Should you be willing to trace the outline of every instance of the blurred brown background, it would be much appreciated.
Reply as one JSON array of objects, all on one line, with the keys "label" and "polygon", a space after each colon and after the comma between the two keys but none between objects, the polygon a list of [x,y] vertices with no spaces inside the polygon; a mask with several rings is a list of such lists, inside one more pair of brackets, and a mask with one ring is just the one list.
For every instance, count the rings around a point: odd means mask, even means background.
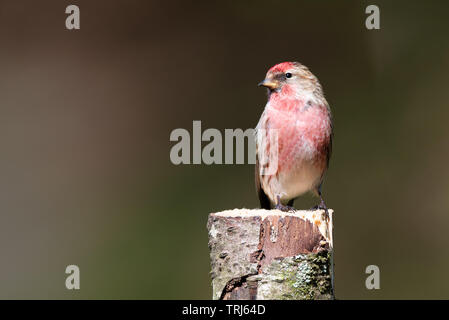
[{"label": "blurred brown background", "polygon": [[[206,223],[208,213],[230,208],[258,206],[251,165],[174,165],[169,161],[170,133],[175,128],[191,129],[193,120],[202,120],[203,129],[250,128],[256,125],[265,103],[265,91],[256,87],[269,67],[281,61],[297,60],[308,66],[320,79],[336,119],[334,152],[324,189],[328,205],[336,210],[336,294],[338,299],[449,298],[448,254],[449,226],[449,125],[449,39],[448,2],[439,1],[215,1],[26,1],[0,0],[0,298],[90,298],[209,299],[211,295]],[[81,269],[81,291],[68,291],[65,287],[65,266],[76,263]],[[81,31],[65,30],[65,7],[76,3],[81,9]],[[381,30],[369,31],[365,28],[365,7],[377,3],[381,12]],[[370,291],[365,288],[365,268],[372,263],[381,269],[381,289]],[[297,208],[308,208],[317,202],[311,196],[296,202]]]}]

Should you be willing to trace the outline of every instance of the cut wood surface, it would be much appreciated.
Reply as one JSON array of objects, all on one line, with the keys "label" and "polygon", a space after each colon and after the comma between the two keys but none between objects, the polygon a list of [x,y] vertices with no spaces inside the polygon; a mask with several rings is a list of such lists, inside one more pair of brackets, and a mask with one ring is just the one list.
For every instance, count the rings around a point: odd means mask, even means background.
[{"label": "cut wood surface", "polygon": [[213,299],[235,300],[250,299],[333,299],[333,258],[332,219],[333,211],[329,209],[329,216],[322,210],[284,212],[277,210],[266,210],[234,209],[210,214],[207,225],[209,233],[209,242]]}]

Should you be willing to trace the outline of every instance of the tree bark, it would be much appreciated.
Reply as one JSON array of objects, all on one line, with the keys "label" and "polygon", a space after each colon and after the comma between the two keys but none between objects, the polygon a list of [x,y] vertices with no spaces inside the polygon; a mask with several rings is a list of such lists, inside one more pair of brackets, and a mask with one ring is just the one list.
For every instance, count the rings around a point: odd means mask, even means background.
[{"label": "tree bark", "polygon": [[332,209],[327,216],[324,210],[283,212],[276,210],[262,210],[234,209],[209,215],[207,226],[209,233],[209,242],[213,299],[234,300],[295,299],[333,299],[333,272]]}]

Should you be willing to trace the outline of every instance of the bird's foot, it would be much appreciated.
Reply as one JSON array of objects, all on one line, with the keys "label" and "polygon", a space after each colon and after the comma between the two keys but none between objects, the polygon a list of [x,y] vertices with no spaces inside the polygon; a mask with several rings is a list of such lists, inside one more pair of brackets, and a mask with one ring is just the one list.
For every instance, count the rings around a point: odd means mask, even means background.
[{"label": "bird's foot", "polygon": [[328,221],[330,217],[329,214],[328,208],[325,204],[323,200],[321,200],[320,205],[319,204],[318,209],[323,210],[325,211],[325,215],[326,221]]},{"label": "bird's foot", "polygon": [[[274,208],[281,211],[286,212],[294,212],[296,211],[294,207],[287,205],[286,206],[281,204],[281,200],[279,195],[277,195],[277,203]],[[293,204],[293,201],[291,201],[287,204]]]},{"label": "bird's foot", "polygon": [[325,215],[328,220],[329,218],[329,213],[328,208],[325,203],[323,199],[321,199],[320,204],[317,205],[309,209],[312,210],[323,210],[325,211]]},{"label": "bird's foot", "polygon": [[310,210],[326,210],[327,212],[328,208],[325,203],[323,199],[321,199],[320,204],[317,205],[309,209]]},{"label": "bird's foot", "polygon": [[281,204],[276,204],[275,209],[285,212],[295,212],[296,210],[295,208],[287,205],[286,206]]}]

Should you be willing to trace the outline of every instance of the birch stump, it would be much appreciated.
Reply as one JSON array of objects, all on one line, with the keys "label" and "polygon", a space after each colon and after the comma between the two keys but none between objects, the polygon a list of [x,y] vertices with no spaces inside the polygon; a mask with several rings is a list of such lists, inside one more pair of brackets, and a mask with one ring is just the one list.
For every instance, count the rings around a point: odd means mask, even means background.
[{"label": "birch stump", "polygon": [[285,212],[277,210],[264,210],[234,209],[209,215],[207,226],[209,233],[209,242],[213,299],[234,300],[297,299],[333,299],[333,271],[332,210],[326,215],[324,210]]}]

